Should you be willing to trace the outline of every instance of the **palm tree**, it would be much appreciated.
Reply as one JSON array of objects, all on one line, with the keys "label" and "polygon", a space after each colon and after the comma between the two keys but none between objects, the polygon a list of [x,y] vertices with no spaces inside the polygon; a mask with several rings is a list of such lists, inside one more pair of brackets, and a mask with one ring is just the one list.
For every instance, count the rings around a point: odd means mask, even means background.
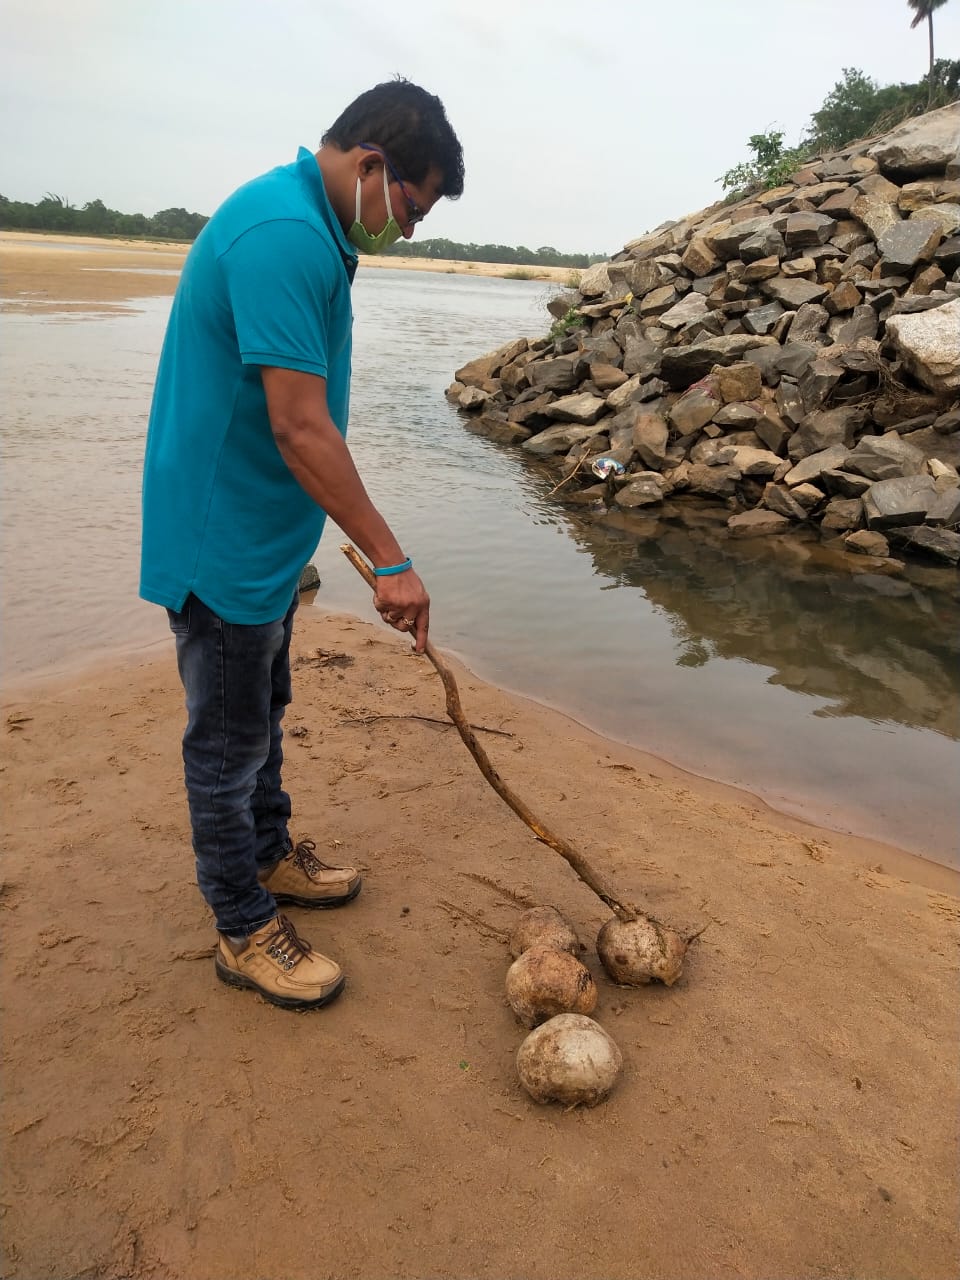
[{"label": "palm tree", "polygon": [[947,0],[908,0],[908,5],[914,12],[911,29],[917,27],[922,21],[926,20],[928,24],[929,46],[928,109],[932,104],[934,89],[934,48],[933,25],[933,12],[944,4]]}]

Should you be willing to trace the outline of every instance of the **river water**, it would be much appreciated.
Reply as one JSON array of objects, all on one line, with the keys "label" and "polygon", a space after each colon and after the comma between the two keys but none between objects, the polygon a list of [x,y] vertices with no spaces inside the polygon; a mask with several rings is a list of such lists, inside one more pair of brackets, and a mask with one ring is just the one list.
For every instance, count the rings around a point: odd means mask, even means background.
[{"label": "river water", "polygon": [[[747,788],[776,806],[827,825],[889,841],[951,865],[960,863],[957,779],[960,775],[960,605],[947,573],[918,569],[899,579],[841,572],[813,548],[759,541],[732,543],[716,535],[717,520],[704,514],[702,531],[655,517],[605,519],[547,496],[557,477],[470,432],[441,394],[459,364],[521,334],[541,334],[548,324],[543,283],[373,269],[360,271],[353,290],[356,316],[351,444],[363,477],[432,591],[434,643],[456,652],[482,677],[562,709],[611,737],[648,749],[694,772]],[[3,649],[5,677],[68,667],[110,651],[166,640],[162,612],[137,600],[139,472],[151,386],[170,298],[145,298],[131,314],[6,314],[3,318]],[[330,527],[314,559],[323,582],[316,606],[372,616],[367,589],[340,554],[338,530]]]}]

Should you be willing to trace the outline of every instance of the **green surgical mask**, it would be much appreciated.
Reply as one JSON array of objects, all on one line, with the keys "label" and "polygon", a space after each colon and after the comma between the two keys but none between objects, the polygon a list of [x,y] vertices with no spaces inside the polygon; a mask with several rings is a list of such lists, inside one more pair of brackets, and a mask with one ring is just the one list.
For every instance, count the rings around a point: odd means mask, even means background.
[{"label": "green surgical mask", "polygon": [[357,181],[355,219],[347,233],[347,239],[363,253],[374,255],[382,252],[402,237],[402,231],[393,214],[389,193],[387,170],[385,165],[382,169],[385,205],[389,213],[388,221],[380,233],[374,236],[366,229],[361,220],[361,179]]}]

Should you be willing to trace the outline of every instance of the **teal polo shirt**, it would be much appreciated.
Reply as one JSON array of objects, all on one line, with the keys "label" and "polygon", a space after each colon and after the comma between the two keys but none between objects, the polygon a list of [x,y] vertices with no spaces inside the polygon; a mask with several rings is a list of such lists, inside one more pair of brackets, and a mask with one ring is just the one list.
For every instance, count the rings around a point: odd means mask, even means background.
[{"label": "teal polo shirt", "polygon": [[315,156],[302,147],[295,163],[275,169],[240,188],[212,215],[188,254],[173,304],[160,360],[148,428],[143,477],[140,595],[147,600],[179,612],[191,592],[228,622],[257,625],[283,617],[294,596],[302,569],[316,549],[326,517],[287,468],[273,438],[260,372],[262,366],[280,367],[325,377],[329,412],[339,432],[347,434],[352,326],[351,285],[358,260],[329,204]]}]

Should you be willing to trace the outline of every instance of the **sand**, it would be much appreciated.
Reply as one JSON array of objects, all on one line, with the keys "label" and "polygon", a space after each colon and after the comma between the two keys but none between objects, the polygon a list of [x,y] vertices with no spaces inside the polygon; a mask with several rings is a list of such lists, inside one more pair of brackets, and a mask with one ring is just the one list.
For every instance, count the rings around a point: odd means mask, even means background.
[{"label": "sand", "polygon": [[[0,309],[22,313],[42,313],[54,306],[57,311],[120,313],[137,309],[134,300],[144,296],[165,296],[174,294],[189,244],[100,239],[93,237],[64,237],[6,231],[0,233]],[[401,257],[360,257],[361,270],[394,269],[547,281],[566,286],[577,272],[561,268],[459,262]]]},{"label": "sand", "polygon": [[[592,943],[608,911],[493,793],[444,718],[442,690],[432,668],[385,628],[303,607],[297,620],[286,773],[298,833],[313,835],[323,857],[364,867],[364,893],[340,912],[289,912],[306,937],[344,964],[349,985],[339,1002],[315,1013],[288,1013],[215,980],[210,919],[194,884],[179,752],[183,702],[168,641],[114,665],[5,690],[1,784],[7,835],[2,887],[4,1046],[2,1275],[11,1279],[316,1280],[320,1277],[629,1280],[738,1277],[950,1280],[957,1275],[957,875],[895,850],[786,819],[747,794],[696,779],[460,672],[463,703],[501,774],[535,811],[591,858],[622,891],[683,931],[703,929],[678,986],[623,990],[605,980]],[[601,992],[596,1016],[624,1051],[625,1073],[610,1100],[591,1112],[536,1106],[519,1089],[513,1061],[524,1034],[504,1002],[505,935],[527,901],[555,903],[576,925]]]}]

